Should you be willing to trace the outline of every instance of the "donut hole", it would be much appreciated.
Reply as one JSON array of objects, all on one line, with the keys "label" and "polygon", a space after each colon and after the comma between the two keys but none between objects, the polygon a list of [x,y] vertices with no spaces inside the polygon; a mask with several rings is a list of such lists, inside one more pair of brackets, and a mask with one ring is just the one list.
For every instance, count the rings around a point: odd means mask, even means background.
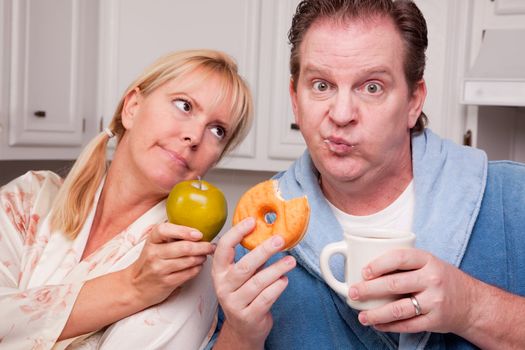
[{"label": "donut hole", "polygon": [[275,206],[273,205],[268,205],[268,204],[260,207],[257,212],[257,217],[267,225],[265,226],[272,226],[277,220],[277,210]]},{"label": "donut hole", "polygon": [[266,224],[271,225],[273,225],[277,219],[277,215],[274,211],[270,210],[265,213],[263,217]]}]

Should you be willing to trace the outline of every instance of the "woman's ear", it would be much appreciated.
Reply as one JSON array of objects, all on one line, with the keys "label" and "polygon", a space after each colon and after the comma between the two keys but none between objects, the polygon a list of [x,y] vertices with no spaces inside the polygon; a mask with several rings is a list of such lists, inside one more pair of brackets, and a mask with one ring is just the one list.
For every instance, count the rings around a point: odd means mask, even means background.
[{"label": "woman's ear", "polygon": [[414,127],[418,119],[421,114],[426,97],[427,92],[426,84],[424,78],[417,83],[415,88],[410,98],[411,99],[410,103],[408,121],[408,130]]},{"label": "woman's ear", "polygon": [[122,123],[125,129],[128,130],[132,128],[135,117],[139,109],[140,103],[141,94],[140,93],[140,89],[137,87],[132,90],[125,96],[123,105],[121,113]]}]

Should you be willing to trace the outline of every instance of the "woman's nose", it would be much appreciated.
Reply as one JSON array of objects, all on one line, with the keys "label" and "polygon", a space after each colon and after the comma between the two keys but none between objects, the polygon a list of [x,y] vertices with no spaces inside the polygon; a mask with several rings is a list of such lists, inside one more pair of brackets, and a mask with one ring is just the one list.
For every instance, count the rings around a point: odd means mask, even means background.
[{"label": "woman's nose", "polygon": [[192,149],[196,149],[198,147],[202,140],[205,127],[199,123],[190,123],[186,125],[181,135],[184,143],[189,145]]}]

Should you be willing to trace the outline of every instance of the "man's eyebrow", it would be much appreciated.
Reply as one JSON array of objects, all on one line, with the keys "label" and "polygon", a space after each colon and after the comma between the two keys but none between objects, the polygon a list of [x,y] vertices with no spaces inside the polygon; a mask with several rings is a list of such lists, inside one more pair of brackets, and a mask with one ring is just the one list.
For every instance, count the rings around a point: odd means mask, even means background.
[{"label": "man's eyebrow", "polygon": [[322,69],[316,66],[308,65],[306,66],[305,67],[303,72],[304,74],[313,75],[324,75],[329,74],[329,71],[325,69]]},{"label": "man's eyebrow", "polygon": [[[362,75],[370,75],[374,74],[381,75],[392,75],[391,71],[388,67],[381,66],[366,68],[358,72],[357,74]],[[311,65],[306,65],[303,71],[304,75],[330,75],[330,69],[324,69],[321,67]]]},{"label": "man's eyebrow", "polygon": [[371,68],[363,70],[362,72],[365,74],[372,74],[387,75],[391,75],[391,70],[387,68],[383,67],[371,67]]}]

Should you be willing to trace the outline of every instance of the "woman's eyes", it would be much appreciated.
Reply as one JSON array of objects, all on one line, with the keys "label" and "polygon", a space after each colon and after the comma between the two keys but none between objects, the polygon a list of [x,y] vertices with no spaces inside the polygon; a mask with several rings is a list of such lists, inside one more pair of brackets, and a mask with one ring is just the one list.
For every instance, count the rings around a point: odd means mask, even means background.
[{"label": "woman's eyes", "polygon": [[192,110],[192,106],[190,102],[184,99],[175,99],[174,102],[175,106],[182,111],[186,113],[190,113]]},{"label": "woman's eyes", "polygon": [[223,140],[225,138],[226,134],[226,129],[221,126],[212,126],[210,130],[219,140]]},{"label": "woman's eyes", "polygon": [[[191,113],[192,111],[192,104],[187,100],[181,98],[177,98],[173,102],[177,108],[185,113]],[[222,140],[226,137],[226,130],[224,127],[220,126],[212,126],[210,129],[211,132],[217,139]]]}]

